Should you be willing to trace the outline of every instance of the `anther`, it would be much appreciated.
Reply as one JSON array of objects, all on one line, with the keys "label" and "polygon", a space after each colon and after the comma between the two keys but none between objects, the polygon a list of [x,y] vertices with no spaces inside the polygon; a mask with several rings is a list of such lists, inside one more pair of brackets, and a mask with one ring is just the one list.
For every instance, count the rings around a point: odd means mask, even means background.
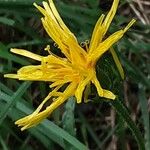
[{"label": "anther", "polygon": [[54,47],[57,47],[58,49],[58,44],[56,43],[54,43]]},{"label": "anther", "polygon": [[89,40],[85,40],[85,43],[88,44],[89,44]]},{"label": "anther", "polygon": [[85,40],[85,42],[81,42],[80,45],[80,46],[86,50],[87,52],[88,50],[89,40]]},{"label": "anther", "polygon": [[81,42],[80,45],[81,47],[85,47],[85,42]]},{"label": "anther", "polygon": [[50,45],[47,45],[45,49],[43,50],[48,51],[49,54],[51,54],[50,47]]},{"label": "anther", "polygon": [[43,50],[48,51],[50,50],[50,45],[47,45],[45,49]]}]

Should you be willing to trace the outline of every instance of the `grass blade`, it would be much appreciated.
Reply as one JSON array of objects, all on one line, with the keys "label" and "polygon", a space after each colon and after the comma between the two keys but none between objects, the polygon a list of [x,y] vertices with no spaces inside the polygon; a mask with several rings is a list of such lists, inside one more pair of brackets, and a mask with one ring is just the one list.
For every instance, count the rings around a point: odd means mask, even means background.
[{"label": "grass blade", "polygon": [[118,113],[127,124],[129,128],[132,132],[138,144],[140,150],[145,150],[144,140],[138,128],[134,122],[132,120],[126,108],[121,102],[121,100],[120,102],[118,98],[117,100],[116,100],[112,102],[111,101],[111,105],[115,108]]},{"label": "grass blade", "polygon": [[[72,136],[64,130],[59,127],[52,122],[46,119],[46,120],[41,123],[40,125],[35,127],[34,130],[36,129],[38,131],[42,134],[46,136],[51,140],[52,140],[56,143],[57,143],[62,147],[64,148],[65,147],[63,143],[63,141],[65,141],[72,145],[74,147],[79,150],[87,150],[87,147],[79,141],[74,137]],[[29,113],[33,112],[33,110],[27,106],[24,100],[20,101],[18,101],[16,105],[12,109],[13,113],[9,113],[8,115],[13,119],[11,120],[17,120],[17,119],[29,114]],[[8,103],[10,103],[11,96],[7,95],[1,98],[6,101]],[[31,129],[27,131],[31,132],[33,130]],[[32,132],[35,137],[37,135],[34,135],[34,132]],[[3,95],[5,95],[4,93]]]},{"label": "grass blade", "polygon": [[85,127],[88,131],[90,135],[93,139],[97,145],[100,150],[102,146],[101,143],[102,142],[100,142],[98,137],[94,131],[86,120],[83,114],[79,111],[78,113],[80,118],[83,123]]},{"label": "grass blade", "polygon": [[30,63],[24,59],[21,58],[10,53],[3,43],[0,42],[0,58],[2,58],[16,62],[23,65],[29,65]]},{"label": "grass blade", "polygon": [[139,98],[139,102],[141,109],[142,113],[142,117],[144,125],[145,133],[145,143],[146,141],[145,145],[145,149],[148,150],[150,149],[150,124],[149,115],[148,108],[148,104],[145,94],[145,90],[144,92],[143,88],[140,88],[140,90],[138,94]]},{"label": "grass blade", "polygon": [[8,150],[8,148],[5,142],[0,135],[0,142],[2,146],[3,150]]},{"label": "grass blade", "polygon": [[131,76],[132,79],[136,81],[136,83],[140,83],[144,85],[149,88],[150,88],[150,82],[148,78],[143,74],[144,73],[140,71],[139,68],[129,61],[128,60],[125,56],[121,55],[120,55],[127,69],[128,75]]},{"label": "grass blade", "polygon": [[13,95],[10,99],[10,101],[9,101],[1,112],[0,115],[0,125],[6,117],[9,112],[9,111],[16,103],[24,93],[29,86],[30,86],[31,82],[24,82],[19,88]]}]

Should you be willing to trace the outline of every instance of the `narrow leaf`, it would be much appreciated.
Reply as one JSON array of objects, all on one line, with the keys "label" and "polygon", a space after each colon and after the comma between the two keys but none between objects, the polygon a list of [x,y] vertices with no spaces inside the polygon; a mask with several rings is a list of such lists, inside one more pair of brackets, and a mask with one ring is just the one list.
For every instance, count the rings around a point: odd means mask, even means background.
[{"label": "narrow leaf", "polygon": [[139,129],[136,125],[132,120],[128,112],[127,108],[123,105],[121,101],[119,101],[119,99],[114,100],[116,101],[111,102],[111,104],[122,118],[127,124],[129,128],[132,132],[136,140],[140,150],[145,150],[144,140]]},{"label": "narrow leaf", "polygon": [[13,95],[10,99],[10,100],[6,105],[0,114],[0,125],[6,117],[9,112],[9,111],[16,103],[24,93],[29,86],[30,86],[31,82],[24,82],[19,88]]},{"label": "narrow leaf", "polygon": [[144,125],[145,133],[145,141],[146,141],[145,145],[145,149],[148,150],[150,149],[150,124],[149,115],[148,108],[148,104],[145,94],[145,90],[144,92],[143,88],[140,88],[140,90],[138,94],[139,98],[139,102],[141,109],[142,113],[142,117]]}]

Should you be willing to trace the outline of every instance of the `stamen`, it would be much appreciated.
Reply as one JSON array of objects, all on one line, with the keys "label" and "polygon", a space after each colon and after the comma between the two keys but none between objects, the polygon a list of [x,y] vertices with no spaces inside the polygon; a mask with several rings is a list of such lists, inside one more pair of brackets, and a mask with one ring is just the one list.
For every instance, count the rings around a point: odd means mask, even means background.
[{"label": "stamen", "polygon": [[89,40],[85,40],[85,42],[81,42],[80,45],[83,49],[84,47],[87,52],[89,48],[89,46],[88,48],[89,42]]},{"label": "stamen", "polygon": [[89,44],[89,40],[85,40],[86,43]]},{"label": "stamen", "polygon": [[80,45],[81,47],[85,47],[85,42],[81,42]]},{"label": "stamen", "polygon": [[88,44],[89,46],[89,40],[86,40],[85,43],[86,51],[90,50],[89,49]]},{"label": "stamen", "polygon": [[58,44],[56,43],[54,43],[54,47],[58,48]]},{"label": "stamen", "polygon": [[50,47],[50,45],[47,45],[45,49],[43,50],[48,51],[49,54],[51,54]]}]

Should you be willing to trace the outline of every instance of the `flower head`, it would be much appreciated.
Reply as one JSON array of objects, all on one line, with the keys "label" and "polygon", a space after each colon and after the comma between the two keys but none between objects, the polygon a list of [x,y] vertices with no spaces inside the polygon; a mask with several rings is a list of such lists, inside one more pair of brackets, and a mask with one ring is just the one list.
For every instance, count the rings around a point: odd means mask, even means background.
[{"label": "flower head", "polygon": [[[111,9],[108,13],[106,17],[102,14],[98,20],[95,26],[90,43],[88,48],[86,45],[86,51],[79,45],[77,40],[75,36],[67,27],[59,15],[54,5],[53,0],[49,0],[49,3],[43,2],[44,8],[35,4],[34,4],[37,9],[43,14],[42,22],[45,29],[49,36],[57,43],[58,47],[65,56],[64,58],[59,57],[51,52],[50,51],[49,47],[45,48],[49,51],[49,56],[41,56],[22,49],[11,49],[11,52],[28,57],[40,62],[40,65],[31,65],[23,67],[18,70],[17,74],[8,74],[4,77],[15,78],[21,80],[44,81],[50,82],[50,88],[54,88],[53,89],[33,113],[15,122],[17,125],[22,127],[22,130],[29,128],[37,124],[47,117],[59,106],[63,103],[71,96],[76,96],[77,103],[81,103],[83,91],[92,83],[94,84],[97,90],[99,96],[114,100],[116,96],[110,91],[102,88],[96,76],[95,66],[98,59],[107,51],[112,48],[110,47],[119,40],[135,21],[136,20],[132,20],[124,29],[118,31],[111,35],[107,39],[103,39],[109,27],[116,12],[119,0],[114,0]],[[45,110],[41,110],[46,102],[53,98],[51,105],[47,106]],[[65,89],[62,93],[60,89],[63,85],[67,85]],[[117,59],[112,49],[113,56]],[[115,62],[119,65],[118,61]]]}]

